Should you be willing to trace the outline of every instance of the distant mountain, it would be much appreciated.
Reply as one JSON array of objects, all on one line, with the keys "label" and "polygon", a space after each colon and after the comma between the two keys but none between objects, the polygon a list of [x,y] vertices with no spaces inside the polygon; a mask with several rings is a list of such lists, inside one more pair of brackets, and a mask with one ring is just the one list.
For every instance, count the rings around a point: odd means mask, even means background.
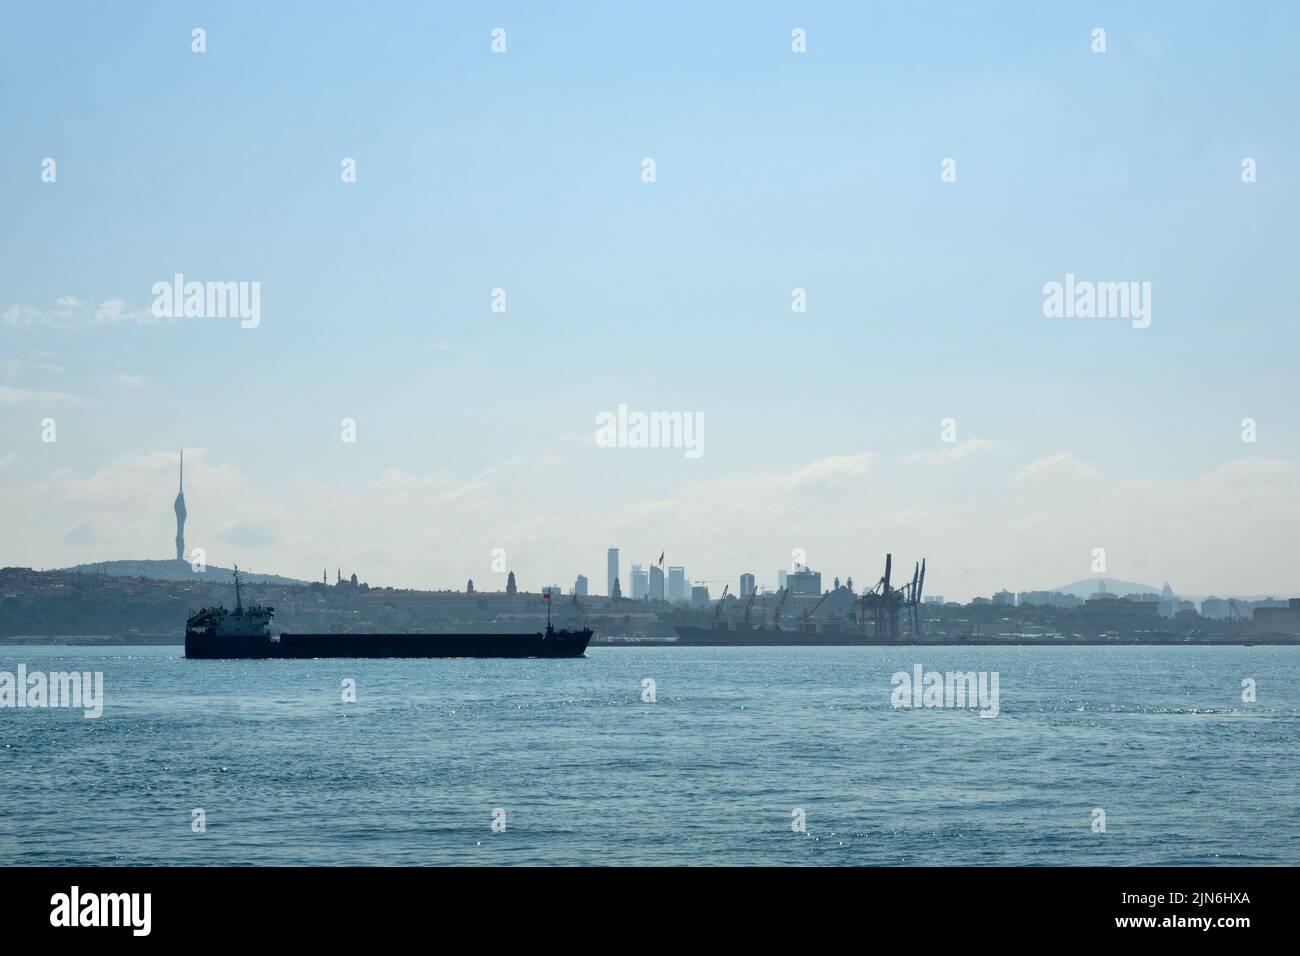
[{"label": "distant mountain", "polygon": [[[105,573],[111,576],[140,577],[169,581],[186,582],[201,578],[231,581],[231,569],[209,565],[205,572],[195,572],[187,561],[165,560],[118,560],[79,565],[62,569],[74,573]],[[262,574],[241,569],[241,578],[251,584],[304,585],[308,582],[272,574]]]},{"label": "distant mountain", "polygon": [[1054,591],[1073,595],[1082,599],[1086,599],[1100,590],[1099,584],[1104,583],[1104,590],[1121,597],[1130,594],[1161,593],[1163,587],[1104,577],[1086,579],[1051,589]]}]

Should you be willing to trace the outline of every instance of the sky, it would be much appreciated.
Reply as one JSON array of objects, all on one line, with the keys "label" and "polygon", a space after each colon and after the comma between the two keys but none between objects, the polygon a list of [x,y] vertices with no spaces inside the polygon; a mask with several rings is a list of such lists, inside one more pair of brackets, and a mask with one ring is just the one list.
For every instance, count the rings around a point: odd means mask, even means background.
[{"label": "sky", "polygon": [[[950,598],[1053,587],[1093,575],[1103,548],[1106,574],[1195,594],[1300,594],[1295,227],[1300,187],[1300,6],[1282,3],[599,4],[83,3],[11,7],[0,39],[0,565],[58,567],[107,559],[172,557],[178,448],[186,447],[187,548],[202,547],[209,562],[311,579],[339,568],[377,586],[504,588],[497,548],[528,590],[586,575],[604,593],[606,547],[619,546],[623,562],[679,564],[716,591],[748,570],[769,588],[799,552],[821,573],[873,584],[889,551],[905,565],[928,558],[927,592]],[[180,273],[190,282],[259,282],[260,324],[244,329],[237,317],[155,317],[153,285]],[[1044,315],[1044,284],[1079,280],[1150,283],[1150,322]],[[629,410],[684,413],[704,423],[701,449],[604,446],[595,436],[598,415]]]}]

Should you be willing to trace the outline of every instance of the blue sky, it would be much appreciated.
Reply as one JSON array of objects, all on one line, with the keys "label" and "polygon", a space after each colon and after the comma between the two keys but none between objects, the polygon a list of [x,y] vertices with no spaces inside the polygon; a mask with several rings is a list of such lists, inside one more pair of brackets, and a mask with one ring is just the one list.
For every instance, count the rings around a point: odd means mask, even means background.
[{"label": "blue sky", "polygon": [[[487,553],[504,546],[525,585],[567,584],[581,571],[603,586],[605,546],[645,560],[666,549],[696,580],[730,581],[747,569],[768,585],[795,546],[825,573],[874,580],[882,551],[931,559],[936,591],[951,596],[1056,585],[1088,576],[1091,547],[1107,547],[1111,574],[1195,592],[1293,590],[1297,523],[1294,238],[1297,204],[1300,10],[1289,4],[848,4],[608,5],[76,4],[10,9],[0,36],[0,208],[0,502],[7,511],[0,563],[54,566],[113,557],[167,556],[175,447],[190,446],[190,536],[217,560],[305,576],[341,564],[377,584],[496,587]],[[49,320],[60,297],[148,312],[151,285],[179,271],[189,279],[262,283],[261,327],[211,317],[164,324]],[[706,453],[592,447],[595,415],[618,406],[701,412],[706,422]],[[1041,287],[1065,277],[1152,282],[1152,324],[1043,317]],[[945,417],[956,418],[962,453],[938,441]],[[791,313],[791,288],[807,288],[808,313]],[[807,29],[808,53],[790,52],[791,28]],[[340,442],[341,418],[357,419],[358,443]],[[41,443],[39,421],[57,419],[58,442]],[[1241,418],[1258,420],[1258,442],[1241,442]],[[507,53],[489,52],[492,28],[507,30]],[[507,313],[488,310],[494,287],[508,290]],[[340,182],[342,158],[357,159],[358,182]],[[207,53],[190,52],[192,27],[207,30]],[[1258,183],[1241,183],[1242,158],[1257,160]],[[40,182],[42,158],[57,160],[57,183]],[[1106,28],[1107,52],[1090,51],[1092,28]],[[957,182],[939,181],[943,158],[957,160]],[[656,159],[657,182],[640,181],[642,158]]]}]

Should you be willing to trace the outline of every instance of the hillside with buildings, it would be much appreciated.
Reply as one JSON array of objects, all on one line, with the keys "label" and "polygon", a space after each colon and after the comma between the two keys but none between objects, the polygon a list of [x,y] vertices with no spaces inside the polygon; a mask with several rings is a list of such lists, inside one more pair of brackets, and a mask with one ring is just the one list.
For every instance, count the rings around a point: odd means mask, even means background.
[{"label": "hillside with buildings", "polygon": [[[304,584],[268,576],[263,581],[249,580],[244,598],[276,608],[275,628],[289,632],[535,632],[544,626],[549,606],[558,627],[586,623],[597,631],[597,643],[671,642],[678,626],[768,629],[779,644],[778,632],[819,630],[861,634],[864,642],[873,640],[866,599],[847,581],[822,592],[818,573],[804,569],[788,577],[785,591],[759,591],[745,574],[743,598],[730,591],[716,600],[702,584],[673,599],[623,597],[616,578],[613,596],[578,595],[580,580],[567,593],[555,584],[533,591],[519,589],[512,572],[505,591],[455,590],[421,590],[378,587],[337,573],[335,582]],[[962,604],[939,599],[919,604],[916,628],[906,626],[899,639],[907,642],[1047,643],[1070,640],[1255,642],[1266,638],[1300,639],[1300,599],[1226,603],[1230,613],[1224,615],[1218,599],[1207,599],[1200,609],[1182,599],[1162,600],[1160,595],[1098,593],[1085,600],[1054,592],[1004,593]],[[80,642],[181,644],[187,615],[201,607],[234,606],[232,575],[215,567],[199,573],[178,562],[190,574],[169,578],[15,568],[0,568],[0,641],[61,640]]]}]

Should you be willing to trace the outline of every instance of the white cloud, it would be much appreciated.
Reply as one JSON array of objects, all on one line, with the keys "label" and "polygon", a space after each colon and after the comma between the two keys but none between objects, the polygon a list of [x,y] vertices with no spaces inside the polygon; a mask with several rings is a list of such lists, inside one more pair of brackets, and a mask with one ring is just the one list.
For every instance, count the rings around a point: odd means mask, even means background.
[{"label": "white cloud", "polygon": [[[613,481],[581,456],[541,468],[545,458],[509,459],[488,467],[433,469],[384,468],[361,480],[342,480],[305,464],[302,474],[246,474],[192,447],[186,450],[187,545],[204,547],[210,564],[247,566],[314,580],[327,565],[381,586],[462,587],[467,577],[487,591],[504,587],[505,575],[490,571],[492,548],[503,547],[523,587],[571,583],[577,572],[602,581],[606,546],[622,547],[624,562],[652,562],[666,549],[666,563],[685,564],[689,578],[728,581],[748,570],[769,587],[797,546],[822,573],[867,583],[878,576],[887,550],[903,568],[928,557],[931,591],[952,598],[1057,585],[1088,576],[1093,547],[1106,547],[1110,574],[1132,580],[1169,581],[1183,593],[1294,593],[1295,561],[1292,544],[1300,527],[1300,463],[1287,459],[1242,458],[1182,479],[1153,481],[1139,474],[1104,482],[1096,467],[1064,452],[1031,462],[1023,489],[1006,494],[1011,474],[956,480],[951,468],[918,469],[863,453],[830,456],[769,472],[684,470],[679,484],[653,478]],[[15,466],[0,472],[0,508],[10,533],[0,536],[0,564],[51,566],[118,557],[170,557],[178,455],[176,451],[119,456],[90,474],[62,467],[24,485],[12,484]],[[1088,481],[1058,481],[1052,476],[1091,475]],[[1225,562],[1215,556],[1236,554],[1249,559]]]},{"label": "white cloud", "polygon": [[873,464],[878,456],[874,453],[862,453],[854,455],[832,456],[818,460],[780,479],[780,483],[792,490],[809,489],[819,487],[840,487],[870,476]]},{"label": "white cloud", "polygon": [[[176,493],[179,465],[179,451],[160,451],[149,453],[118,456],[89,477],[80,477],[70,468],[59,468],[26,488],[34,503],[110,506],[120,509],[130,509],[139,505],[156,506],[159,499],[164,500],[169,513],[172,496]],[[186,488],[202,486],[205,491],[220,493],[224,496],[242,491],[250,484],[249,479],[232,466],[208,464],[204,448],[187,448],[185,454]]]},{"label": "white cloud", "polygon": [[111,544],[118,533],[118,523],[112,515],[102,512],[95,512],[85,516],[65,532],[63,540],[65,544],[77,546],[99,546]]},{"label": "white cloud", "polygon": [[28,371],[49,372],[61,373],[65,371],[63,366],[45,362],[35,362],[19,359],[6,358],[0,360],[0,369],[10,375],[17,375]]},{"label": "white cloud", "polygon": [[0,316],[0,324],[18,328],[38,328],[77,329],[99,326],[158,325],[170,320],[156,318],[150,310],[134,308],[118,297],[108,298],[96,306],[69,295],[60,297],[50,306],[44,308],[27,305],[11,305]]},{"label": "white cloud", "polygon": [[1090,480],[1098,478],[1100,473],[1096,465],[1081,459],[1072,453],[1063,451],[1033,461],[1018,472],[1013,479],[1013,483],[1018,485],[1048,481],[1073,480]]},{"label": "white cloud", "polygon": [[964,441],[945,445],[942,449],[932,450],[919,450],[899,460],[904,463],[951,464],[981,453],[990,453],[1002,450],[1001,446],[993,441],[980,438],[974,438]]},{"label": "white cloud", "polygon": [[38,391],[22,389],[11,386],[0,385],[0,409],[43,408],[62,405],[75,406],[85,404],[84,400],[71,394],[52,391]]},{"label": "white cloud", "polygon": [[593,429],[592,431],[583,433],[575,433],[567,432],[559,434],[556,439],[559,444],[570,446],[586,446],[595,447],[596,441],[597,429]]}]

